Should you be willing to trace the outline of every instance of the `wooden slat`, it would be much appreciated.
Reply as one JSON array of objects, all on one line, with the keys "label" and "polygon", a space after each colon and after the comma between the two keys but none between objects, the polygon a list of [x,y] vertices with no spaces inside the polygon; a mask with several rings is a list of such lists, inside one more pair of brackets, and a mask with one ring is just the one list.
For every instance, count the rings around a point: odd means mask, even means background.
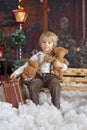
[{"label": "wooden slat", "polygon": [[64,91],[69,91],[82,92],[87,92],[87,87],[75,87],[65,86],[67,87],[62,87],[61,90]]},{"label": "wooden slat", "polygon": [[87,78],[83,77],[84,78],[80,77],[64,77],[62,83],[67,83],[65,84],[69,83],[73,83],[74,84],[78,83],[87,84]]},{"label": "wooden slat", "polygon": [[[81,92],[87,92],[87,87],[79,87],[73,86],[75,87],[67,86],[62,86],[61,89],[61,91],[68,91]],[[47,92],[45,93],[49,92],[49,89],[47,88],[43,88],[39,91],[43,92]]]},{"label": "wooden slat", "polygon": [[64,75],[71,75],[71,76],[76,75],[79,76],[77,75],[82,76],[87,76],[87,69],[85,68],[68,68],[64,73]]}]

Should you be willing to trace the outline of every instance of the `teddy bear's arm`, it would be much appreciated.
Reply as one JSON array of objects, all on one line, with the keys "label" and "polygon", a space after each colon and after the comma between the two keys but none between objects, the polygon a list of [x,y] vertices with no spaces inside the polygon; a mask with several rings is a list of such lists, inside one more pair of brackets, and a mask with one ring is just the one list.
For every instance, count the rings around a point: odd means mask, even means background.
[{"label": "teddy bear's arm", "polygon": [[63,78],[63,71],[62,73],[61,69],[57,69],[59,68],[53,70],[55,74],[58,78],[60,80],[64,79]]},{"label": "teddy bear's arm", "polygon": [[24,79],[28,78],[28,77],[24,72],[22,75],[23,80]]},{"label": "teddy bear's arm", "polygon": [[69,65],[70,64],[66,58],[64,58],[64,62],[62,63],[66,63],[64,64]]},{"label": "teddy bear's arm", "polygon": [[42,73],[40,69],[36,72],[36,73],[41,76],[42,76]]},{"label": "teddy bear's arm", "polygon": [[49,57],[46,59],[46,62],[53,62],[55,59],[55,57],[51,57],[53,56]]}]

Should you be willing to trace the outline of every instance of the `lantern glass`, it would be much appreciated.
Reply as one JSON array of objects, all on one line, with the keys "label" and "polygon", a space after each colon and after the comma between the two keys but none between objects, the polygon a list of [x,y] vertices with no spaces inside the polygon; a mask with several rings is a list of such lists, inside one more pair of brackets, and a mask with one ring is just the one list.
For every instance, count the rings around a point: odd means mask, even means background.
[{"label": "lantern glass", "polygon": [[28,14],[27,10],[23,9],[15,9],[12,11],[14,16],[17,23],[21,23],[22,24],[26,21]]}]

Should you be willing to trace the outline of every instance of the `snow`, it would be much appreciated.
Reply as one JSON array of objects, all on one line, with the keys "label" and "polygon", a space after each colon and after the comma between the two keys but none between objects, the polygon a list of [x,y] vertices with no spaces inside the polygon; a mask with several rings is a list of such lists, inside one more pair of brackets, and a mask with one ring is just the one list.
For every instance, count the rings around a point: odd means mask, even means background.
[{"label": "snow", "polygon": [[41,91],[39,101],[40,99],[40,105],[38,105],[36,106],[30,99],[26,100],[26,104],[23,105],[19,105],[19,109],[12,107],[12,104],[4,102],[0,102],[0,130],[87,130],[87,93],[75,92],[61,92],[60,101],[60,109],[58,109],[53,105],[51,101],[51,97],[49,93],[44,93],[42,92]]}]

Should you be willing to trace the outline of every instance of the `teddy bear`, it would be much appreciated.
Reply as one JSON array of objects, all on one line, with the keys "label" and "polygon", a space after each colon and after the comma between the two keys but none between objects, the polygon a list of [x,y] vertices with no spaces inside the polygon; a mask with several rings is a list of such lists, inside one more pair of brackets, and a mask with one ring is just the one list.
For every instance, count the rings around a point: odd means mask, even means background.
[{"label": "teddy bear", "polygon": [[28,81],[32,80],[35,76],[37,74],[42,75],[42,74],[39,69],[39,65],[37,61],[29,60],[28,63],[29,64],[26,68],[25,66],[24,70],[22,74],[22,77],[23,81]]},{"label": "teddy bear", "polygon": [[60,81],[61,80],[63,79],[63,70],[62,72],[61,68],[57,67],[54,66],[54,61],[58,60],[62,63],[66,63],[64,64],[69,65],[69,61],[65,58],[64,59],[65,55],[69,54],[68,53],[68,50],[66,48],[62,47],[55,47],[53,50],[53,56],[46,59],[47,62],[49,62],[53,63],[53,71]]}]

